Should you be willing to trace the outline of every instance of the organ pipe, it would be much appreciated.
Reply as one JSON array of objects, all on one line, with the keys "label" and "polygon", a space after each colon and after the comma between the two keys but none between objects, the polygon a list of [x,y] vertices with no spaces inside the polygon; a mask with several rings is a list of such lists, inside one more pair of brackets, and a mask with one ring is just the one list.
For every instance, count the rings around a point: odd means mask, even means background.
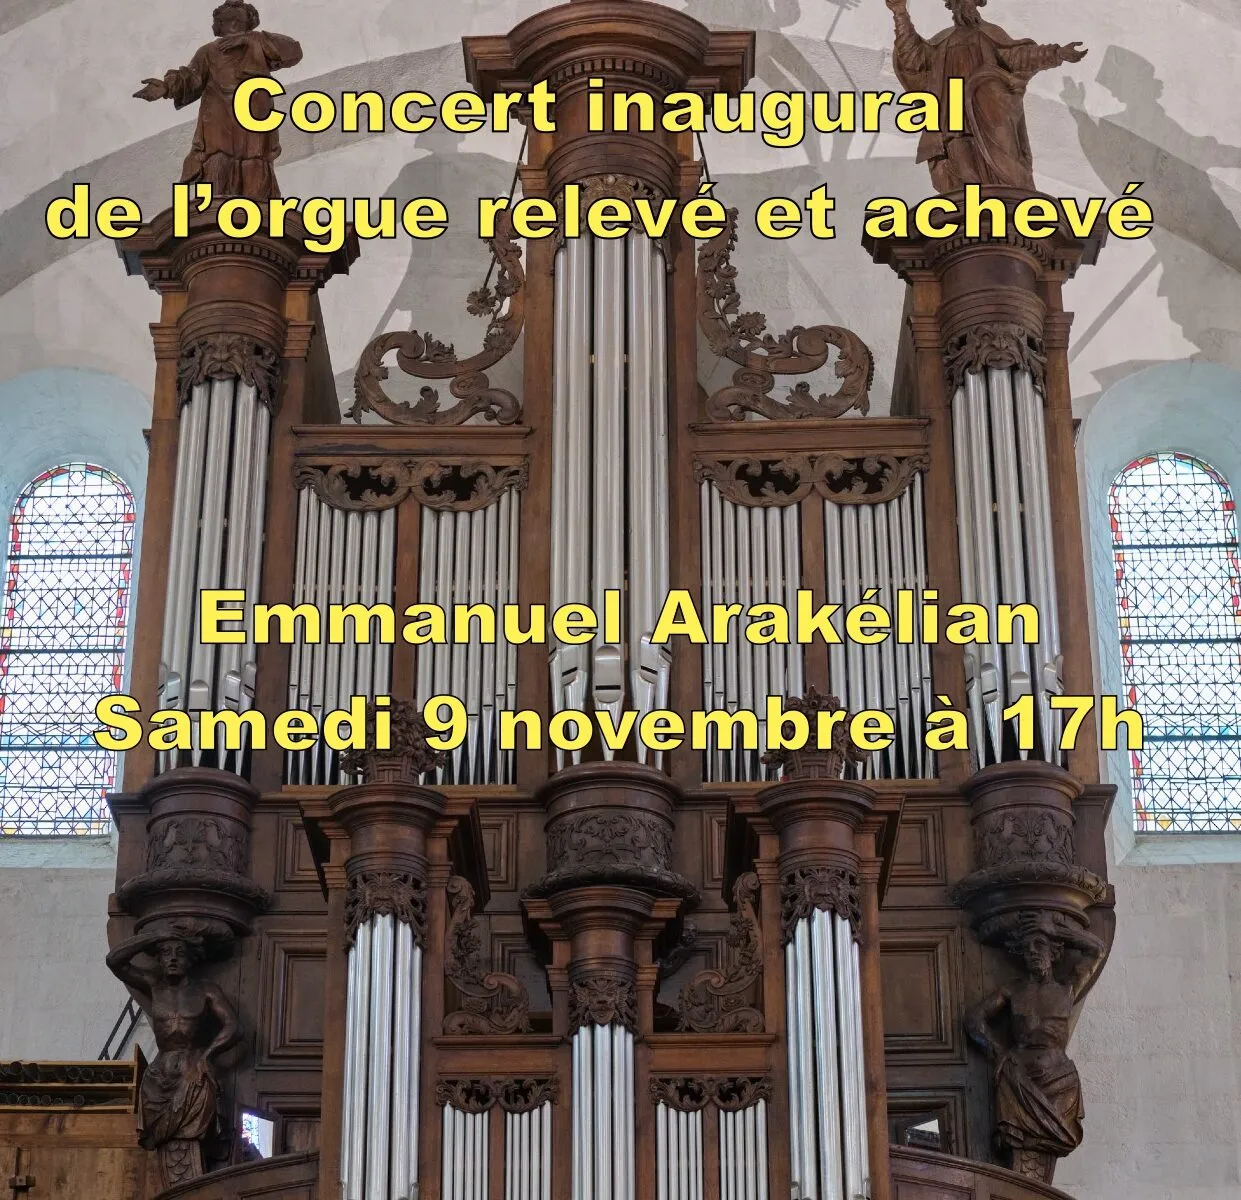
[{"label": "organ pipe", "polygon": [[422,954],[409,925],[389,913],[372,917],[360,926],[348,954],[343,1109],[340,1176],[342,1200],[406,1200],[416,1194],[419,1174],[418,1153]]},{"label": "organ pipe", "polygon": [[[297,543],[294,576],[294,604],[310,603],[325,612],[329,603],[393,604],[396,543],[395,510],[347,513],[330,507],[308,486],[299,494]],[[364,644],[351,638],[337,645],[300,641],[290,655],[288,694],[290,708],[310,710],[320,721],[325,712],[348,707],[352,695],[386,695],[390,679],[392,647],[376,643]],[[338,754],[322,741],[306,751],[288,752],[286,764],[287,779],[293,784],[318,785],[340,782]]]},{"label": "organ pipe", "polygon": [[[867,1139],[859,958],[851,924],[835,914],[817,909],[797,922],[785,950],[788,1030],[790,1154],[793,1195],[821,1200],[855,1200],[869,1196],[869,1164]],[[729,1134],[735,1139],[741,1133],[734,1123]]]},{"label": "organ pipe", "polygon": [[[801,532],[799,508],[746,508],[724,498],[713,483],[705,479],[700,486],[700,516],[702,536],[702,594],[704,611],[714,604],[786,603],[796,610],[796,593],[801,585]],[[729,752],[714,746],[705,756],[705,775],[708,781],[762,780],[775,774],[760,762],[765,734],[765,707],[767,695],[795,696],[803,690],[803,653],[801,645],[756,645],[738,637],[703,648],[703,700],[705,709],[758,710],[760,749],[747,751],[736,745]]]},{"label": "organ pipe", "polygon": [[573,1037],[573,1159],[572,1200],[633,1200],[635,1194],[634,1127],[634,1041],[632,1032],[616,1022],[607,1026],[591,1025],[581,1026]]},{"label": "organ pipe", "polygon": [[[973,744],[979,767],[1008,758],[1027,757],[1003,727],[1002,711],[1024,695],[1033,694],[1038,736],[1037,755],[1059,764],[1058,719],[1050,706],[1050,698],[1061,693],[1063,672],[1052,544],[1050,498],[1041,400],[1029,371],[1017,367],[968,372],[952,400],[952,412],[963,601],[983,605],[991,615],[988,643],[965,649],[966,679]],[[1033,646],[1024,645],[1019,629],[1012,645],[1000,645],[994,614],[1000,604],[1031,604],[1039,614],[1039,637]]]},{"label": "organ pipe", "polygon": [[[602,612],[605,592],[628,593],[619,639],[599,637],[591,646],[553,645],[549,658],[553,711],[593,709],[608,712],[616,722],[626,706],[642,714],[667,705],[671,659],[665,647],[651,644],[655,622],[670,584],[669,535],[666,308],[666,269],[659,245],[635,233],[623,240],[574,238],[558,252],[556,266],[553,365],[551,606],[588,602]],[[557,751],[559,765],[580,760],[580,752]],[[636,754],[645,762],[648,751],[639,744]]]},{"label": "organ pipe", "polygon": [[[200,642],[194,626],[197,593],[207,588],[245,589],[250,597],[256,596],[261,571],[271,415],[252,386],[231,377],[195,385],[181,417],[159,681],[159,706],[193,713],[209,710],[248,711],[254,704],[255,646],[252,616],[246,616],[244,642],[219,646]],[[196,724],[191,752],[162,752],[158,759],[161,771],[180,765],[202,765],[203,757]],[[244,773],[245,752],[223,751],[215,765]]]},{"label": "organ pipe", "polygon": [[[891,501],[872,505],[839,505],[830,500],[824,501],[824,533],[825,591],[829,601],[854,605],[873,589],[875,601],[894,611],[897,591],[908,590],[921,597],[927,585],[922,508],[922,477],[916,473],[907,489]],[[870,753],[860,768],[864,778],[925,778],[934,776],[934,759],[923,743],[926,717],[935,705],[931,680],[929,650],[917,629],[913,644],[900,644],[892,637],[870,647],[850,641],[828,647],[829,686],[850,712],[868,708],[884,710],[892,719],[897,734],[890,749]]]},{"label": "organ pipe", "polygon": [[[437,772],[437,782],[455,784],[511,783],[513,752],[498,749],[499,713],[514,706],[516,685],[516,648],[504,642],[502,622],[497,620],[497,641],[483,645],[474,637],[467,642],[419,645],[415,663],[415,700],[420,707],[436,694],[451,694],[463,700],[467,711],[467,737]],[[498,608],[517,602],[517,562],[520,503],[518,491],[508,488],[488,507],[472,512],[423,509],[419,573],[419,599],[451,610],[453,604],[490,604]]]}]

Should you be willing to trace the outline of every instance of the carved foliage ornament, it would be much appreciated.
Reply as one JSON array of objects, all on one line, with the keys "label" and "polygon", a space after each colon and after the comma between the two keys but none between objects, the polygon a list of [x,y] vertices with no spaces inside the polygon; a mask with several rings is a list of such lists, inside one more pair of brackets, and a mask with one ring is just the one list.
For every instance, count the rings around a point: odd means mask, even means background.
[{"label": "carved foliage ornament", "polygon": [[[813,778],[838,780],[843,778],[848,765],[863,762],[865,756],[851,741],[848,731],[848,715],[832,727],[830,746],[821,748],[815,743],[809,743],[800,750],[774,749],[761,756],[762,764],[780,767],[784,779]],[[802,713],[807,719],[812,730],[817,727],[818,713],[843,711],[841,701],[836,696],[825,696],[811,684],[804,696],[788,698],[785,703],[785,711]]]},{"label": "carved foliage ornament", "polygon": [[944,346],[945,371],[950,393],[963,387],[966,374],[993,369],[1017,368],[1029,372],[1040,391],[1045,385],[1046,352],[1043,341],[1019,324],[994,322],[974,325]]},{"label": "carved foliage ornament", "polygon": [[781,888],[781,919],[782,943],[786,944],[793,939],[796,924],[816,910],[831,912],[850,922],[855,940],[859,936],[861,920],[858,877],[855,871],[842,867],[815,866],[795,868],[783,878]]},{"label": "carved foliage ornament", "polygon": [[618,974],[605,972],[592,975],[570,983],[569,1011],[570,1035],[585,1025],[607,1026],[615,1022],[634,1032],[637,1028],[636,991],[634,981]]},{"label": "carved foliage ornament", "polygon": [[[346,415],[361,423],[364,412],[373,412],[390,423],[410,425],[460,425],[477,415],[502,425],[515,424],[521,417],[521,404],[509,390],[492,387],[485,371],[505,357],[515,346],[524,323],[524,272],[509,213],[499,216],[495,238],[489,242],[497,268],[495,283],[472,292],[466,304],[471,315],[490,319],[481,352],[462,361],[453,347],[435,339],[430,333],[393,332],[380,335],[363,350],[354,379],[355,402]],[[390,376],[384,359],[395,350],[397,366],[407,375],[430,380],[450,380],[449,390],[459,403],[442,410],[438,390],[428,385],[421,388],[419,401],[412,405],[390,399],[380,385]]]},{"label": "carved foliage ornament", "polygon": [[671,829],[667,822],[649,813],[634,811],[593,812],[589,811],[565,814],[552,824],[547,833],[547,853],[550,870],[532,890],[532,894],[546,894],[559,888],[579,883],[632,883],[683,896],[694,894],[693,885],[670,868],[672,852]]},{"label": "carved foliage ornament", "polygon": [[[873,359],[868,348],[857,335],[844,328],[826,325],[796,326],[781,335],[767,334],[765,315],[755,312],[743,313],[731,255],[737,244],[737,209],[729,209],[725,229],[701,247],[698,260],[699,323],[716,355],[726,356],[739,366],[731,383],[708,398],[707,412],[712,421],[742,421],[750,412],[774,420],[835,418],[854,409],[865,415],[869,407],[868,391],[873,378]],[[813,396],[806,380],[795,385],[783,401],[769,395],[777,375],[804,375],[824,367],[833,348],[838,352],[833,373],[842,382],[836,393]]]},{"label": "carved foliage ornament", "polygon": [[326,465],[301,464],[295,471],[296,488],[311,487],[323,502],[333,508],[349,511],[381,511],[395,507],[411,495],[423,506],[440,511],[471,512],[488,507],[510,488],[520,491],[528,487],[529,463],[497,467],[480,460],[455,463],[447,463],[434,459],[372,462],[355,461]]},{"label": "carved foliage ornament", "polygon": [[379,915],[391,915],[412,929],[415,944],[424,946],[426,918],[426,899],[424,885],[411,874],[388,872],[361,872],[349,878],[346,891],[346,947],[352,947],[356,939],[358,929],[373,917]]},{"label": "carved foliage ornament", "polygon": [[449,907],[446,940],[445,975],[455,986],[461,998],[461,1010],[447,1015],[444,1020],[444,1033],[449,1034],[501,1034],[530,1032],[529,999],[525,986],[511,974],[483,971],[478,923],[473,914],[474,890],[466,879],[455,876],[450,878],[446,887]]},{"label": "carved foliage ornament", "polygon": [[772,1101],[771,1081],[765,1077],[710,1077],[684,1077],[654,1078],[649,1082],[652,1103],[665,1105],[678,1111],[697,1112],[713,1102],[722,1111],[736,1112],[750,1108],[761,1100]]},{"label": "carved foliage ornament", "polygon": [[[372,700],[366,707],[366,750],[349,749],[341,754],[340,769],[343,775],[360,776],[368,782],[391,777],[394,767],[401,778],[417,779],[443,766],[447,761],[447,753],[430,747],[429,739],[437,735],[424,720],[420,709],[412,701],[393,701],[381,711]],[[388,718],[389,735],[387,748],[377,749],[377,716],[382,711]]]},{"label": "carved foliage ornament", "polygon": [[695,459],[694,468],[697,481],[709,480],[730,502],[749,507],[785,507],[799,503],[813,491],[837,504],[879,504],[895,499],[907,489],[915,474],[928,468],[930,459],[924,455],[901,457],[883,454],[848,459],[835,453],[789,455],[779,459]]},{"label": "carved foliage ornament", "polygon": [[545,1078],[511,1078],[440,1079],[436,1086],[436,1104],[469,1113],[482,1113],[497,1105],[502,1111],[518,1114],[532,1111],[547,1103],[556,1103],[559,1099],[559,1083],[557,1077]]},{"label": "carved foliage ornament", "polygon": [[763,1031],[763,1016],[755,1004],[755,990],[762,973],[762,950],[757,909],[759,882],[756,873],[746,872],[737,879],[733,893],[734,907],[727,936],[728,962],[726,970],[707,969],[696,974],[683,989],[678,1002],[678,1030],[685,1031],[725,1033]]},{"label": "carved foliage ornament", "polygon": [[190,869],[237,874],[246,873],[248,841],[244,827],[217,817],[175,816],[155,825],[148,834],[146,867],[148,871]]},{"label": "carved foliage ornament", "polygon": [[236,379],[255,388],[257,398],[275,415],[279,408],[280,357],[274,350],[243,334],[221,333],[198,339],[183,347],[177,364],[177,391],[179,408],[190,402],[194,388],[209,381]]}]

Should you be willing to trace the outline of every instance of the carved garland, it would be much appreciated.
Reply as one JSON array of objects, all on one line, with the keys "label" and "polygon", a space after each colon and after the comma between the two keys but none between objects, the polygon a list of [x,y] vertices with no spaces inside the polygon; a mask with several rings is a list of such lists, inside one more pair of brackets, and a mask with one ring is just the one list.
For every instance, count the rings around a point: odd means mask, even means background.
[{"label": "carved garland", "polygon": [[650,1093],[653,1104],[664,1104],[678,1111],[688,1112],[700,1111],[713,1102],[722,1111],[735,1112],[750,1108],[761,1100],[771,1101],[773,1095],[771,1081],[765,1077],[665,1077],[650,1080]]},{"label": "carved garland", "polygon": [[757,909],[759,882],[755,872],[746,872],[737,879],[733,894],[735,909],[731,916],[727,941],[729,961],[726,971],[707,969],[696,974],[683,989],[678,1002],[678,1030],[685,1031],[724,1033],[761,1032],[764,1025],[762,1013],[753,1005],[755,987],[762,975],[762,949]]},{"label": "carved garland", "polygon": [[280,357],[276,351],[243,334],[219,333],[200,338],[183,347],[177,364],[177,385],[178,407],[184,407],[190,400],[194,388],[211,380],[237,379],[255,388],[257,397],[275,415],[279,408]]},{"label": "carved garland", "polygon": [[907,489],[916,473],[929,468],[929,457],[925,455],[905,457],[884,454],[848,459],[837,453],[789,455],[777,460],[748,458],[722,459],[694,458],[695,479],[699,482],[708,480],[731,502],[748,507],[785,507],[799,503],[813,491],[837,504],[852,505],[885,503],[898,497]]},{"label": "carved garland", "polygon": [[1030,372],[1039,391],[1045,388],[1046,351],[1044,341],[1018,323],[992,322],[972,326],[946,344],[943,349],[946,377],[950,393],[963,386],[966,374],[991,369],[1016,368]]},{"label": "carved garland", "polygon": [[636,989],[633,980],[613,973],[598,973],[570,984],[569,1009],[569,1033],[574,1035],[580,1027],[590,1024],[604,1026],[617,1023],[635,1033],[637,1029]]},{"label": "carved garland", "polygon": [[436,1104],[441,1107],[448,1106],[467,1113],[482,1113],[498,1105],[505,1112],[518,1114],[532,1111],[547,1103],[557,1103],[559,1099],[559,1083],[556,1077],[544,1078],[510,1078],[441,1079],[437,1082],[435,1096]]},{"label": "carved garland", "polygon": [[[736,283],[738,272],[730,261],[737,242],[737,209],[729,209],[725,229],[700,249],[698,261],[698,296],[699,324],[717,355],[726,356],[739,366],[730,385],[716,391],[707,402],[708,416],[715,421],[743,421],[749,412],[774,420],[835,418],[853,409],[865,415],[869,407],[868,391],[873,379],[873,360],[869,349],[855,333],[841,327],[822,325],[808,327],[796,326],[781,335],[766,334],[766,317],[758,312],[740,313],[740,296]],[[824,367],[832,348],[839,352],[833,371],[842,384],[834,394],[813,396],[806,380],[795,385],[783,401],[770,396],[777,375],[804,375]]]},{"label": "carved garland", "polygon": [[858,877],[856,871],[843,867],[814,866],[797,868],[785,875],[781,885],[781,919],[782,945],[792,940],[797,923],[817,909],[831,912],[849,921],[855,938],[859,937],[861,920]]},{"label": "carved garland", "polygon": [[397,920],[410,926],[416,945],[425,946],[426,898],[424,884],[411,874],[388,872],[362,872],[350,877],[347,884],[345,905],[346,929],[346,947],[353,947],[359,928],[373,917],[379,915],[393,915]]},{"label": "carved garland", "polygon": [[440,511],[471,512],[489,507],[507,489],[526,490],[529,477],[528,460],[518,465],[496,467],[481,460],[447,463],[434,459],[411,460],[372,462],[355,461],[326,465],[300,464],[295,471],[295,485],[298,489],[311,487],[323,502],[333,508],[349,511],[381,511],[395,507],[411,495],[423,506]]},{"label": "carved garland", "polygon": [[[492,387],[485,371],[505,357],[515,346],[524,324],[524,272],[509,213],[498,219],[496,235],[489,243],[497,265],[497,281],[470,294],[466,307],[473,316],[490,318],[482,351],[467,359],[459,359],[454,348],[435,339],[431,334],[412,331],[381,334],[363,350],[354,378],[355,402],[346,414],[359,424],[368,410],[395,425],[461,425],[477,414],[504,426],[520,420],[521,404],[509,390]],[[422,387],[418,403],[397,402],[388,397],[380,384],[390,376],[383,359],[395,350],[397,365],[405,374],[423,379],[450,380],[449,390],[459,403],[441,410],[439,391],[430,385]]]},{"label": "carved garland", "polygon": [[449,908],[446,935],[447,952],[444,972],[461,996],[461,1011],[446,1015],[443,1026],[445,1034],[504,1034],[529,1032],[529,998],[525,986],[511,974],[483,971],[477,919],[473,916],[474,890],[467,880],[459,876],[452,876],[446,887]]}]

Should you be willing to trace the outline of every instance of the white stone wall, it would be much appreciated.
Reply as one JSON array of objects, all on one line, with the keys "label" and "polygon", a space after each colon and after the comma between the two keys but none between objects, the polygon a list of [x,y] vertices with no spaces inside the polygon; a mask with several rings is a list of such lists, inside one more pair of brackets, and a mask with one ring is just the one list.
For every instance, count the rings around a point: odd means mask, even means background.
[{"label": "white stone wall", "polygon": [[[1135,179],[1156,209],[1157,233],[1145,242],[1109,244],[1101,261],[1067,286],[1067,305],[1077,313],[1070,353],[1079,416],[1117,404],[1116,384],[1139,379],[1138,404],[1117,427],[1088,419],[1083,436],[1087,501],[1105,486],[1115,428],[1137,428],[1179,450],[1207,411],[1184,402],[1208,366],[1241,368],[1241,107],[1227,103],[1241,51],[1241,8],[1235,0],[992,1],[984,14],[1017,36],[1088,45],[1087,60],[1035,78],[1026,100],[1038,182],[1050,194],[1113,194]],[[147,326],[158,314],[157,297],[125,272],[110,243],[53,243],[43,231],[43,208],[74,181],[90,181],[101,195],[130,194],[152,213],[163,205],[189,143],[195,113],[130,99],[141,79],[185,62],[209,33],[212,0],[160,5],[134,0],[5,0],[0,12],[0,250],[0,494],[6,508],[24,479],[67,453],[97,458],[141,492],[153,362]],[[1084,1200],[1208,1200],[1241,1195],[1237,1133],[1241,947],[1241,865],[1179,865],[1127,835],[1123,793],[1113,839],[1119,924],[1114,954],[1084,1012],[1072,1048],[1084,1079],[1087,1144],[1061,1167],[1057,1181]],[[887,411],[902,294],[894,275],[873,266],[858,243],[861,207],[872,195],[922,196],[929,185],[908,137],[885,133],[817,140],[791,151],[770,150],[749,137],[707,138],[718,196],[742,209],[742,306],[767,312],[773,330],[825,321],[850,326],[874,349],[877,368],[872,413]],[[506,191],[518,144],[502,136],[288,134],[278,172],[286,195],[440,196],[457,224],[440,243],[368,243],[350,277],[335,280],[324,295],[329,342],[344,397],[357,354],[375,332],[414,324],[470,352],[482,330],[462,309],[487,266],[470,224],[476,195]],[[63,847],[0,848],[0,1057],[93,1057],[124,998],[104,967],[104,912],[113,877],[106,850],[88,866],[67,867]],[[282,78],[289,87],[449,90],[463,86],[460,36],[501,31],[545,5],[544,0],[351,0],[259,0],[265,26],[300,38],[306,58]],[[760,88],[892,88],[889,12],[876,0],[676,0],[711,25],[757,27]],[[825,181],[839,202],[836,241],[765,242],[746,226],[756,202],[769,194],[803,195]],[[1241,389],[1215,375],[1208,447],[1237,422]],[[911,0],[912,17],[926,34],[947,23],[940,0]],[[1179,850],[1182,858],[1241,854],[1229,838]],[[1144,368],[1193,360],[1190,375],[1154,375]],[[1100,606],[1100,646],[1111,645],[1110,609]],[[707,364],[703,382],[714,387],[732,371]],[[1101,688],[1113,680],[1106,650],[1099,657]],[[1106,583],[1110,564],[1096,553],[1093,574]],[[1135,413],[1168,413],[1165,421],[1139,425]]]}]

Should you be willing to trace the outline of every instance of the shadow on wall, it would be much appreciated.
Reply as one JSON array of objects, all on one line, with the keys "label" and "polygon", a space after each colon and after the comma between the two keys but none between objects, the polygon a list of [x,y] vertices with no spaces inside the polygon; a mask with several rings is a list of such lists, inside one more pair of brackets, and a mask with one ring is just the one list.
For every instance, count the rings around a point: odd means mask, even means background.
[{"label": "shadow on wall", "polygon": [[1119,195],[1130,182],[1142,181],[1141,195],[1153,206],[1156,224],[1148,240],[1153,253],[1091,329],[1098,329],[1157,265],[1161,270],[1159,292],[1184,336],[1209,359],[1241,367],[1241,225],[1217,192],[1218,185],[1207,172],[1214,168],[1241,168],[1241,149],[1186,130],[1170,117],[1161,102],[1164,86],[1150,61],[1115,44],[1105,50],[1097,79],[1122,105],[1120,111],[1095,118],[1085,111],[1085,86],[1066,78],[1061,95],[1073,115],[1084,155],[1110,194]]},{"label": "shadow on wall", "polygon": [[[475,204],[478,198],[508,195],[516,162],[472,150],[474,139],[436,125],[416,137],[412,146],[422,154],[404,165],[379,198],[394,200],[398,213],[411,200],[424,197],[441,198],[449,207],[449,224],[442,236],[426,241],[408,239],[409,252],[404,274],[382,310],[367,342],[387,331],[415,329],[432,333],[439,340],[456,344],[463,359],[480,349],[485,326],[466,312],[467,295],[482,285],[490,263],[489,247],[478,237],[475,213],[456,211],[452,202]],[[336,375],[337,391],[344,409],[352,402],[355,363]],[[395,372],[390,392],[395,396],[400,387],[399,372]],[[371,218],[378,218],[378,207],[372,204]]]}]

